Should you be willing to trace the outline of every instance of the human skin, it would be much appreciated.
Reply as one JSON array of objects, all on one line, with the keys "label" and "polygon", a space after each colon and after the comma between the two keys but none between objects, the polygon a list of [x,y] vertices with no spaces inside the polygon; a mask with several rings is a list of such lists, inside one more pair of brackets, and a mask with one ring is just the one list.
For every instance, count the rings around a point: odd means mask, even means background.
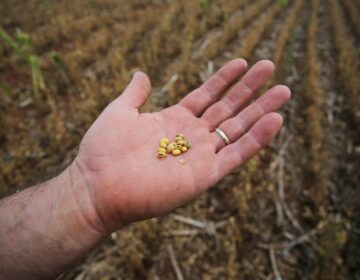
[{"label": "human skin", "polygon": [[[276,85],[252,103],[254,95],[272,76],[274,69],[272,62],[264,60],[257,63],[247,71],[247,65],[244,59],[237,59],[228,63],[200,87],[187,95],[177,104],[158,112],[150,113],[139,113],[139,109],[145,102],[151,91],[150,81],[144,73],[137,72],[123,93],[107,106],[83,137],[78,154],[69,167],[55,178],[38,186],[34,186],[0,201],[0,279],[52,279],[67,269],[110,233],[136,221],[165,214],[200,195],[233,170],[244,164],[262,148],[268,144],[282,126],[282,117],[276,112],[290,99],[290,91],[286,86]],[[181,131],[192,144],[192,149],[178,157],[168,156],[164,159],[157,159],[156,154],[160,139],[166,137],[172,139]],[[232,141],[228,146],[213,130],[220,127]]]}]

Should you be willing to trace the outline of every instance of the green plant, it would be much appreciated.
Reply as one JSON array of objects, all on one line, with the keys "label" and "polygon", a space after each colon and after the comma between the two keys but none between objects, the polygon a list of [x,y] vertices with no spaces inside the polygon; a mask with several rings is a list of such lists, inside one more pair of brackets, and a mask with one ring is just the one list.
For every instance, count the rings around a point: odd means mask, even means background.
[{"label": "green plant", "polygon": [[280,6],[285,7],[288,5],[288,0],[277,0],[277,2]]},{"label": "green plant", "polygon": [[201,4],[204,10],[206,11],[210,8],[213,3],[213,0],[201,0]]},{"label": "green plant", "polygon": [[14,40],[4,29],[3,30],[0,26],[0,36],[6,44],[14,50],[19,57],[25,60],[29,59],[31,46],[30,39],[29,35],[25,33],[18,29],[16,31]]},{"label": "green plant", "polygon": [[55,52],[51,52],[51,58],[52,62],[57,70],[65,81],[68,82],[70,80],[67,74],[65,64],[59,53]]},{"label": "green plant", "polygon": [[32,76],[32,82],[34,93],[35,98],[38,99],[40,98],[40,89],[44,89],[45,87],[41,72],[39,60],[38,56],[34,55],[30,55],[28,59],[29,59],[29,63],[31,68]]},{"label": "green plant", "polygon": [[21,50],[18,44],[13,39],[5,30],[0,27],[0,36],[7,45],[8,45],[15,50],[18,54],[21,53]]},{"label": "green plant", "polygon": [[40,62],[39,57],[31,52],[31,40],[29,34],[25,33],[18,29],[15,34],[13,39],[4,29],[0,27],[0,36],[7,45],[14,50],[19,57],[23,60],[30,65],[32,76],[32,84],[34,96],[36,99],[40,99],[40,91],[45,89],[45,85],[41,71]]}]

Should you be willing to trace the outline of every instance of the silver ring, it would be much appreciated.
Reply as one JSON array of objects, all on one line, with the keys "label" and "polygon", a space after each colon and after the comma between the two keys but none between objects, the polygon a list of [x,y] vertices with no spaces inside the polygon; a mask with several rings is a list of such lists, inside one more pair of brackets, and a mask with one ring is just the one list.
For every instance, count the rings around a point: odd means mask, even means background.
[{"label": "silver ring", "polygon": [[225,133],[219,128],[216,128],[215,130],[216,132],[225,143],[227,145],[229,145],[231,143],[229,139]]}]

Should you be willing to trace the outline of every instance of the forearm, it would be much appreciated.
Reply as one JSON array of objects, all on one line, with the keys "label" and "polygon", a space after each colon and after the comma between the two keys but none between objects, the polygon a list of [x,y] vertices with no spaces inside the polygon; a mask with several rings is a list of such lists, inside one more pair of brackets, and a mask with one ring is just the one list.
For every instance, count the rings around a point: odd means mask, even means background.
[{"label": "forearm", "polygon": [[73,164],[58,176],[42,184],[25,190],[0,201],[0,279],[51,279],[60,274],[80,258],[103,238],[106,234],[92,202],[91,195],[86,187],[77,166]]}]

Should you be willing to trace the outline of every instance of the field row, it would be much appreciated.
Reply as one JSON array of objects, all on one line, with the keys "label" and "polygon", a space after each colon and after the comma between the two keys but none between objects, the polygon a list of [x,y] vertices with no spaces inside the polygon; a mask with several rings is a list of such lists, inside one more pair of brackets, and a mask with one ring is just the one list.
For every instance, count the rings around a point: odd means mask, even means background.
[{"label": "field row", "polygon": [[330,8],[332,27],[335,46],[338,52],[337,61],[337,65],[341,80],[340,81],[343,87],[348,94],[349,103],[356,123],[360,124],[360,100],[359,96],[360,88],[360,69],[359,54],[354,42],[344,21],[344,17],[342,15],[338,0],[330,0]]},{"label": "field row", "polygon": [[323,88],[321,76],[321,72],[322,64],[319,58],[318,48],[319,26],[318,20],[319,16],[319,10],[320,0],[312,1],[311,8],[310,23],[307,32],[307,59],[307,74],[304,93],[303,96],[306,107],[305,111],[306,119],[305,137],[309,156],[307,167],[308,176],[311,178],[312,184],[311,188],[315,194],[313,195],[315,202],[317,197],[323,198],[327,196],[327,179],[325,175],[326,169],[326,158],[324,154],[324,139],[325,135],[324,131],[325,125],[324,118],[325,120],[325,103],[326,95]]}]

